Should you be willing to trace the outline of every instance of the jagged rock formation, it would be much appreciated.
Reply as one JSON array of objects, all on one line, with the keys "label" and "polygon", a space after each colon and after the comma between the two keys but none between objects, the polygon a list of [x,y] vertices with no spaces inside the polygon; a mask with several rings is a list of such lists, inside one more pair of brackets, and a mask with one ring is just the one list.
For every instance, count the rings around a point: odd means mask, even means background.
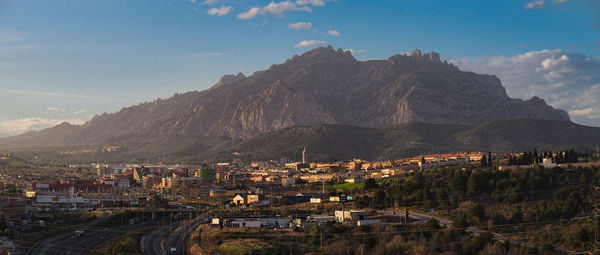
[{"label": "jagged rock formation", "polygon": [[0,148],[13,147],[26,141],[32,146],[36,145],[81,145],[114,143],[124,139],[140,141],[178,136],[183,137],[220,136],[247,138],[266,132],[299,125],[338,124],[366,127],[381,127],[414,122],[445,124],[476,125],[492,120],[521,118],[570,121],[566,111],[553,109],[540,98],[535,98],[525,101],[508,97],[499,79],[492,75],[484,75],[461,71],[454,65],[441,60],[438,53],[421,53],[418,49],[409,55],[396,55],[384,60],[357,61],[350,52],[328,46],[314,49],[246,77],[242,74],[224,76],[212,88],[199,92],[195,91],[124,108],[115,113],[99,115],[81,126],[62,125],[48,130],[0,140]]}]

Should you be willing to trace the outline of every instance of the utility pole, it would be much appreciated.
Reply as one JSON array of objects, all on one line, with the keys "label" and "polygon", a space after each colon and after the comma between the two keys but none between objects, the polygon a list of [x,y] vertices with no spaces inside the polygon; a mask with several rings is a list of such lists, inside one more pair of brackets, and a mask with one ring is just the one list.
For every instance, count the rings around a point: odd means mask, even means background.
[{"label": "utility pole", "polygon": [[595,234],[593,247],[592,252],[592,254],[600,254],[600,230],[598,229],[600,226],[600,208],[598,208],[598,205],[595,205],[594,214],[594,219],[596,227],[595,228]]},{"label": "utility pole", "polygon": [[322,252],[323,246],[323,228],[322,230],[320,226],[320,248]]},{"label": "utility pole", "polygon": [[[596,202],[594,205],[594,209],[593,213],[595,228],[594,238],[594,242],[592,250],[592,254],[600,254],[600,208],[599,206],[600,204]],[[593,194],[597,197],[600,193],[600,188],[596,186],[594,187],[593,188]],[[594,201],[598,201],[595,198]]]}]

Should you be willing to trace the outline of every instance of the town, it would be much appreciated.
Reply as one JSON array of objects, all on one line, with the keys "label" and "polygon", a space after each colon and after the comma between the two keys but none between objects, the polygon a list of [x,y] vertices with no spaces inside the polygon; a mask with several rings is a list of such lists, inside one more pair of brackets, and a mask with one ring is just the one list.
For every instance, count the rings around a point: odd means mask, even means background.
[{"label": "town", "polygon": [[[198,239],[199,233],[216,232],[230,233],[239,229],[268,229],[287,233],[291,230],[340,224],[358,227],[373,226],[431,225],[452,226],[452,221],[437,214],[435,206],[415,206],[417,201],[393,202],[384,206],[378,206],[377,194],[371,199],[367,198],[367,191],[399,178],[412,178],[427,172],[436,172],[443,168],[469,172],[484,168],[499,172],[536,167],[551,169],[559,167],[587,167],[596,166],[597,155],[578,154],[573,151],[557,152],[490,153],[483,152],[425,155],[409,158],[381,161],[367,161],[356,159],[345,162],[316,163],[310,161],[310,152],[304,147],[300,162],[278,160],[247,162],[235,161],[231,162],[166,165],[160,164],[78,164],[59,166],[29,164],[10,154],[3,154],[0,159],[2,185],[1,248],[10,254],[88,254],[100,249],[112,249],[112,245],[124,235],[138,236],[128,240],[131,252],[150,254],[185,254],[202,251],[209,254],[219,253],[219,249],[203,246],[190,240]],[[467,232],[478,235],[488,230],[470,228]],[[512,240],[513,244],[534,247],[528,243]],[[507,238],[498,235],[492,238],[509,242]]]}]

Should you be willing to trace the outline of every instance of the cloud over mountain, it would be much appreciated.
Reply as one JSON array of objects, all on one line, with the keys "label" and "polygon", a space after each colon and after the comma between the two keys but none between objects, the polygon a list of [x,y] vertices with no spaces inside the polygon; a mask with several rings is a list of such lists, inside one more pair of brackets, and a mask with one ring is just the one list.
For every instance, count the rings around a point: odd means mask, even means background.
[{"label": "cloud over mountain", "polygon": [[524,99],[539,96],[545,99],[552,106],[567,110],[575,122],[591,125],[600,126],[600,58],[586,56],[581,54],[558,49],[534,51],[511,57],[499,56],[481,59],[461,59],[452,61],[462,69],[475,72],[495,74],[501,79],[510,96]]},{"label": "cloud over mountain", "polygon": [[[299,11],[312,12],[312,8],[306,6],[310,3],[306,3],[306,5],[299,4],[289,1],[284,1],[282,2],[271,2],[267,5],[263,7],[254,7],[245,12],[239,14],[238,17],[240,19],[252,19],[259,15],[264,15],[262,16],[270,15],[278,17],[284,17],[284,13],[288,12]],[[320,6],[318,5],[312,5],[315,6]]]},{"label": "cloud over mountain", "polygon": [[308,47],[316,46],[318,45],[322,45],[326,44],[326,42],[317,40],[304,40],[294,45],[295,48]]},{"label": "cloud over mountain", "polygon": [[65,122],[69,122],[75,124],[80,124],[84,122],[80,120],[62,120],[54,119],[32,118],[24,118],[22,119],[10,120],[0,121],[0,137],[12,136],[28,132],[29,131],[36,131],[55,126],[61,123]]}]

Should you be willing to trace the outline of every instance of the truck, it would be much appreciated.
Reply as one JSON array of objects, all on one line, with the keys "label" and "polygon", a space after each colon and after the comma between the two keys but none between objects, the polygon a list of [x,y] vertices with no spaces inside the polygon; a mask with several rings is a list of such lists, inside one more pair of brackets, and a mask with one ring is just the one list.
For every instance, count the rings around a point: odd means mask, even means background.
[{"label": "truck", "polygon": [[73,236],[74,238],[78,238],[82,236],[83,236],[84,232],[83,230],[78,230],[74,232]]},{"label": "truck", "polygon": [[133,218],[129,220],[129,224],[132,225],[140,222],[141,220],[140,218],[136,217],[137,218]]}]

